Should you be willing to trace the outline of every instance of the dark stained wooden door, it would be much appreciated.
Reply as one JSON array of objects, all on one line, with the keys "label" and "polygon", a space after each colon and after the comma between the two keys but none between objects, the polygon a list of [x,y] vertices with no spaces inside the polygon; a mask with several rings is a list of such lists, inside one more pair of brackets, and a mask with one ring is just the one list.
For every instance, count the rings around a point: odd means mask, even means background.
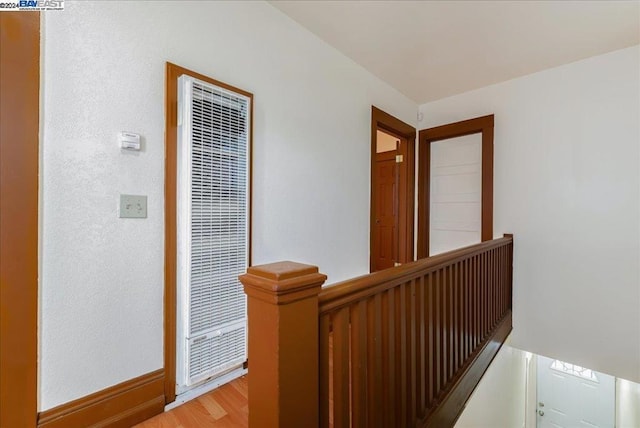
[{"label": "dark stained wooden door", "polygon": [[397,201],[398,193],[398,170],[396,160],[397,151],[390,151],[376,154],[375,172],[376,176],[375,203],[375,223],[373,241],[374,264],[373,271],[380,270],[393,267],[397,259],[398,239],[398,205]]}]

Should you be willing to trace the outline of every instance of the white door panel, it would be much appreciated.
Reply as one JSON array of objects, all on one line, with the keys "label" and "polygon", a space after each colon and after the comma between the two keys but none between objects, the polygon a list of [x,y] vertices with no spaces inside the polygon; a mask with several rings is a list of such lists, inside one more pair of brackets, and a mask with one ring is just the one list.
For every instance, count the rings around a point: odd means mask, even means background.
[{"label": "white door panel", "polygon": [[585,369],[538,355],[538,411],[537,424],[538,428],[615,428],[615,378],[605,374]]},{"label": "white door panel", "polygon": [[475,225],[477,221],[474,204],[473,203],[460,202],[456,203],[433,203],[438,206],[434,215],[434,221],[439,223],[452,222],[467,222]]},{"label": "white door panel", "polygon": [[430,212],[430,227],[429,240],[430,256],[477,243],[481,241],[481,195],[482,183],[481,179],[482,157],[482,137],[480,133],[467,136],[449,139],[431,143]]}]

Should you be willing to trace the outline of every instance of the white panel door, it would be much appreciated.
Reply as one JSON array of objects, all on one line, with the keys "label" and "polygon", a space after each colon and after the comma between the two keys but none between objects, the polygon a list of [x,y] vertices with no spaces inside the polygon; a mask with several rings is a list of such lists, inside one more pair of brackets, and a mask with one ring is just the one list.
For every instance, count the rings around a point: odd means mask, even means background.
[{"label": "white panel door", "polygon": [[429,255],[433,255],[481,242],[482,141],[482,133],[444,140],[431,143],[430,212]]},{"label": "white panel door", "polygon": [[611,376],[541,356],[538,356],[538,405],[537,428],[615,428],[615,378]]}]

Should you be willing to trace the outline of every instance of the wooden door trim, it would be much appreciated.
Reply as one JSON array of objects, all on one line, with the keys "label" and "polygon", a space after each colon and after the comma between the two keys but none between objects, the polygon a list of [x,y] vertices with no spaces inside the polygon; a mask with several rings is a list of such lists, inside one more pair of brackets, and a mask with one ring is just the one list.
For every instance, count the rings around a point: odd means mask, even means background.
[{"label": "wooden door trim", "polygon": [[39,156],[40,50],[40,12],[2,12],[0,16],[0,95],[0,212],[0,331],[0,394],[1,398],[0,427],[35,427],[37,415],[38,289],[38,226]]},{"label": "wooden door trim", "polygon": [[[177,123],[178,79],[181,75],[187,75],[243,95],[250,98],[249,149],[250,156],[249,173],[249,201],[248,216],[252,220],[253,178],[253,94],[204,75],[171,63],[167,61],[165,80],[165,229],[165,277],[164,300],[164,392],[166,405],[176,400],[176,339],[177,283],[176,279],[177,243]],[[252,250],[251,244],[252,229],[250,220],[248,230],[248,252],[250,266]]]},{"label": "wooden door trim", "polygon": [[418,200],[418,236],[417,251],[419,259],[429,256],[429,243],[430,215],[429,211],[430,193],[430,144],[434,142],[478,133],[482,134],[482,166],[481,225],[481,241],[487,241],[493,239],[493,160],[494,114],[426,129],[420,131],[418,139],[419,143]]},{"label": "wooden door trim", "polygon": [[400,179],[398,185],[399,207],[399,263],[406,263],[414,260],[414,234],[415,164],[415,150],[416,128],[373,106],[371,110],[371,131],[370,182],[370,271],[373,271],[374,264],[373,259],[373,240],[375,224],[375,197],[376,179],[375,174],[377,131],[379,129],[398,136],[407,141],[407,148],[405,157],[400,169]]}]

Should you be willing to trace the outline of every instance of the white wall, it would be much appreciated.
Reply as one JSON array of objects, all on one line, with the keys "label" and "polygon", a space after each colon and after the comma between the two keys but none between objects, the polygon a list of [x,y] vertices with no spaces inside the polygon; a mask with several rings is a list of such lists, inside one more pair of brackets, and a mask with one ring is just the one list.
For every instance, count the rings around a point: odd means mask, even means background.
[{"label": "white wall", "polygon": [[[414,123],[418,106],[264,2],[66,2],[64,12],[43,14],[43,83],[42,184],[43,188],[40,357],[40,411],[163,367],[163,303],[164,67],[167,60],[254,93],[254,175],[253,264],[287,259],[317,264],[332,282],[368,272],[369,204],[370,109],[373,104],[408,123]],[[148,194],[148,218],[144,220],[118,219],[117,202],[119,193]],[[143,134],[145,150],[137,154],[120,153],[115,137],[122,129]]]},{"label": "white wall", "polygon": [[525,428],[525,412],[527,397],[527,358],[526,353],[510,346],[508,341],[500,350],[483,376],[480,382],[467,402],[466,406],[455,425],[455,428],[494,428],[498,427],[511,428]]},{"label": "white wall", "polygon": [[545,71],[420,106],[424,116],[420,129],[489,114],[495,113],[494,228],[496,237],[505,232],[515,233],[513,346],[640,382],[639,194],[640,88],[640,48],[636,46]]},{"label": "white wall", "polygon": [[616,379],[616,428],[636,428],[640,427],[640,384],[621,379]]}]

